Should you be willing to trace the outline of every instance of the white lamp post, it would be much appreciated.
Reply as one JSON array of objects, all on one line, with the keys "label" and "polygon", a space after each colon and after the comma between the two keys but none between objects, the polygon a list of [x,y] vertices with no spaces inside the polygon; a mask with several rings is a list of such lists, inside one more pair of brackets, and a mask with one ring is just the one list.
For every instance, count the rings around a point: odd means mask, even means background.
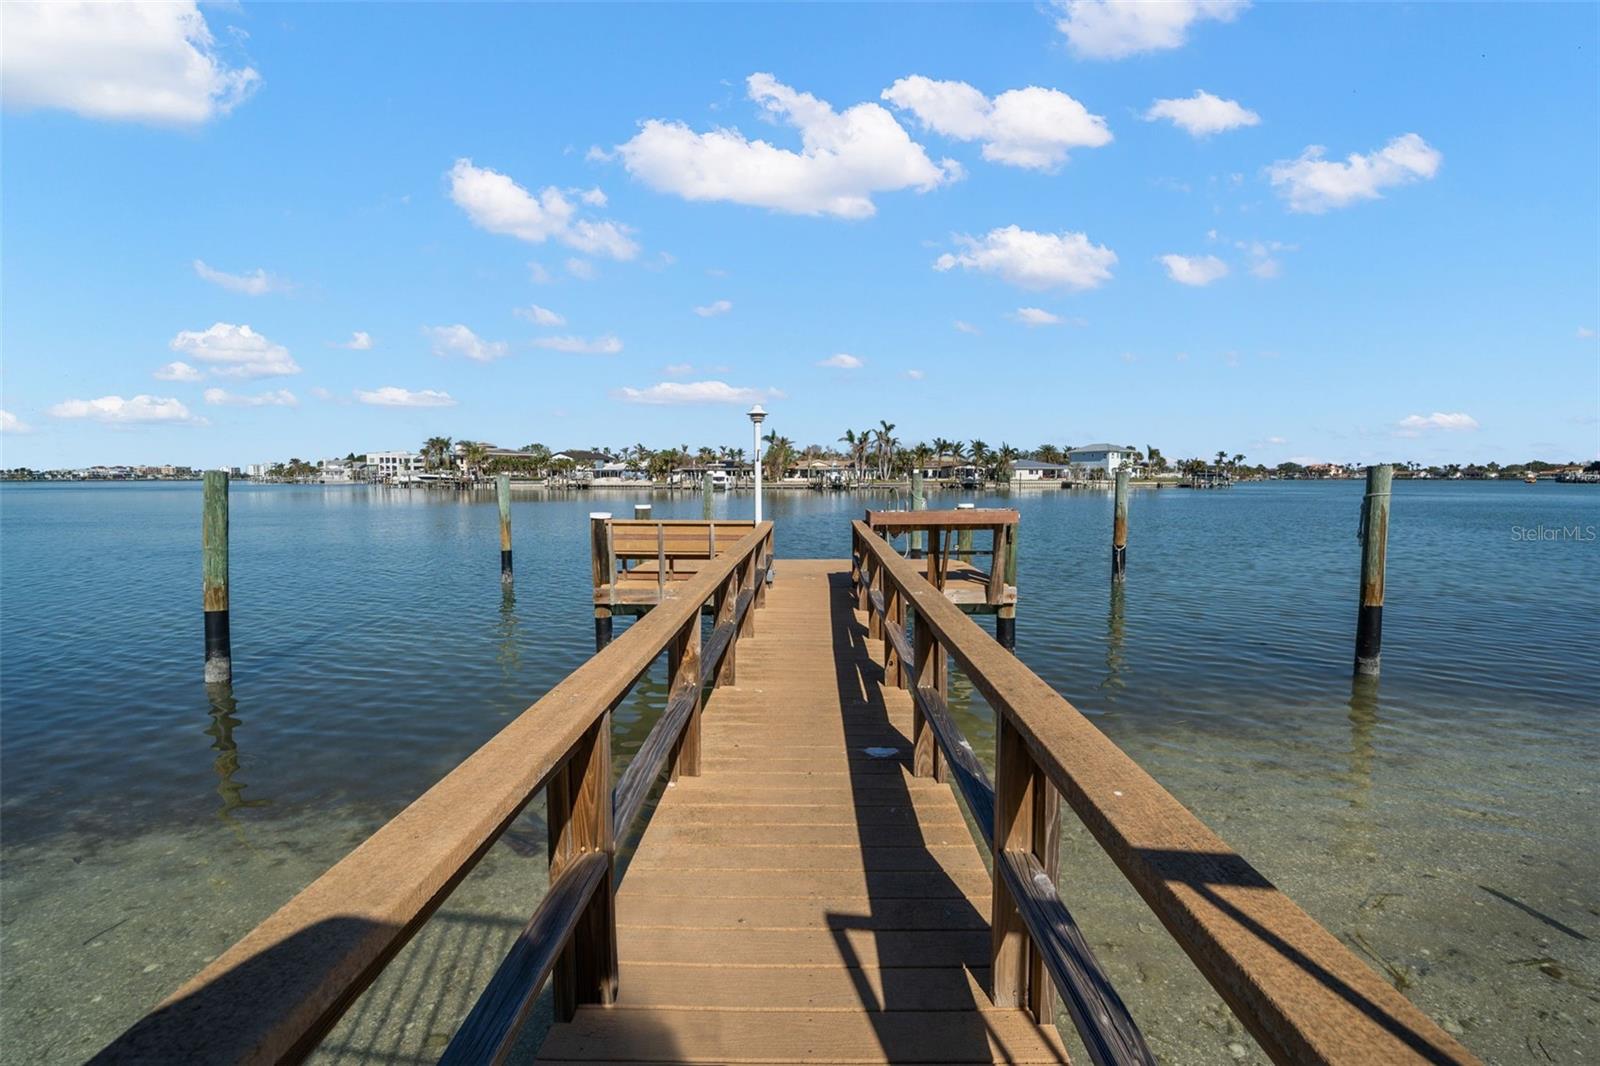
[{"label": "white lamp post", "polygon": [[754,483],[755,501],[755,520],[758,525],[762,520],[762,476],[760,434],[760,427],[766,416],[764,409],[758,403],[747,413],[753,425]]}]

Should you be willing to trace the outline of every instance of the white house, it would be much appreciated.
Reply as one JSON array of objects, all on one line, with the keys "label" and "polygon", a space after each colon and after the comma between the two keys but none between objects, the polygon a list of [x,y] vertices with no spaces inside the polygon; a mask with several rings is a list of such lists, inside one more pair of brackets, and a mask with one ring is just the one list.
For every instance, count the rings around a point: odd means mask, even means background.
[{"label": "white house", "polygon": [[409,483],[415,481],[424,468],[424,459],[419,453],[399,451],[391,452],[367,452],[367,468],[369,477],[374,481],[394,483]]},{"label": "white house", "polygon": [[1065,464],[1050,463],[1035,460],[1019,459],[1011,463],[1010,482],[1018,484],[1026,484],[1044,482],[1057,482],[1068,479],[1072,468]]},{"label": "white house", "polygon": [[1111,478],[1124,463],[1134,464],[1137,451],[1133,446],[1121,446],[1105,443],[1096,443],[1070,449],[1067,456],[1073,477],[1079,479]]}]

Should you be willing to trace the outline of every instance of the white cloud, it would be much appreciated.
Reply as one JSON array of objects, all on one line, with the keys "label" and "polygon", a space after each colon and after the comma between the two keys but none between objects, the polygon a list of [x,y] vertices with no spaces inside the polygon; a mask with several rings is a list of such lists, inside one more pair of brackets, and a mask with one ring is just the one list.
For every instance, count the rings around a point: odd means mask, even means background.
[{"label": "white cloud", "polygon": [[297,374],[301,369],[284,346],[273,343],[247,325],[236,325],[219,322],[204,331],[180,331],[169,344],[171,350],[194,361],[208,364],[212,375],[245,378]]},{"label": "white cloud", "polygon": [[255,296],[274,291],[286,291],[291,287],[288,283],[266,273],[264,269],[259,268],[248,274],[232,274],[212,268],[202,260],[196,258],[192,263],[196,274],[203,279],[230,291]]},{"label": "white cloud", "polygon": [[1232,129],[1258,125],[1260,121],[1259,115],[1233,100],[1221,98],[1198,89],[1192,97],[1157,99],[1143,116],[1148,121],[1166,119],[1195,137],[1201,138]]},{"label": "white cloud", "polygon": [[1226,276],[1230,272],[1227,264],[1214,255],[1186,256],[1175,254],[1166,254],[1157,258],[1164,264],[1171,279],[1181,284],[1199,287],[1208,285]]},{"label": "white cloud", "polygon": [[605,207],[608,203],[608,199],[605,193],[599,187],[594,187],[580,193],[579,197],[585,204],[596,207]]},{"label": "white cloud", "polygon": [[1064,319],[1041,308],[1031,307],[1023,307],[1017,309],[1012,316],[1015,320],[1030,327],[1060,324]]},{"label": "white cloud", "polygon": [[1084,289],[1094,288],[1111,278],[1110,267],[1117,262],[1116,254],[1106,247],[1092,244],[1084,233],[1064,232],[1055,234],[1027,231],[1014,225],[992,230],[982,238],[958,235],[953,239],[966,251],[941,256],[934,264],[935,270],[946,271],[958,267],[996,274],[1009,283],[1031,290],[1055,288]]},{"label": "white cloud", "polygon": [[925,375],[924,371],[919,369],[908,369],[905,373],[905,377],[911,380],[919,381],[924,379]]},{"label": "white cloud", "polygon": [[1596,337],[1596,331],[1592,328],[1580,326],[1576,331],[1576,337],[1579,339],[1591,339]]},{"label": "white cloud", "polygon": [[362,351],[371,349],[374,344],[372,336],[367,331],[354,331],[348,341],[340,343],[336,342],[331,343],[331,347]]},{"label": "white cloud", "polygon": [[1477,430],[1480,424],[1468,414],[1461,412],[1451,413],[1435,412],[1426,416],[1415,414],[1408,416],[1397,423],[1397,430],[1401,436],[1416,436],[1427,431],[1438,430],[1456,432]]},{"label": "white cloud", "polygon": [[733,305],[731,301],[724,299],[719,299],[708,305],[694,307],[694,313],[702,317],[716,317],[731,312]]},{"label": "white cloud", "polygon": [[898,108],[911,111],[925,127],[946,136],[965,141],[982,140],[982,157],[992,162],[1034,169],[1052,169],[1064,162],[1070,149],[1101,146],[1113,140],[1104,118],[1092,114],[1074,98],[1057,90],[1033,86],[1003,92],[992,100],[971,85],[957,81],[937,81],[918,75],[898,79],[881,97]]},{"label": "white cloud", "polygon": [[1181,47],[1186,41],[1189,28],[1198,21],[1211,20],[1230,22],[1249,6],[1247,0],[1055,0],[1062,14],[1055,26],[1066,36],[1073,51],[1082,58],[1117,59],[1140,53]]},{"label": "white cloud", "polygon": [[182,402],[174,398],[162,398],[141,394],[126,399],[117,395],[110,395],[91,400],[69,399],[53,406],[49,413],[55,417],[66,419],[86,419],[115,424],[144,424],[159,423],[182,424],[204,424],[204,419],[194,417]]},{"label": "white cloud", "polygon": [[630,229],[612,221],[579,218],[576,206],[555,186],[546,186],[537,197],[503,173],[474,166],[469,158],[458,159],[449,173],[452,200],[465,211],[475,225],[490,232],[508,235],[537,244],[553,238],[588,255],[604,255],[619,260],[631,260],[638,254],[639,246],[628,236]]},{"label": "white cloud", "polygon": [[885,108],[875,103],[861,103],[839,113],[826,102],[779,83],[771,74],[755,73],[747,78],[748,97],[762,106],[767,115],[798,130],[802,147],[798,153],[761,140],[751,141],[736,129],[720,128],[699,134],[683,123],[653,119],[644,122],[638,134],[616,149],[629,173],[652,188],[694,201],[726,201],[793,213],[859,219],[875,214],[872,194],[907,189],[927,191],[959,177],[960,166],[948,160],[936,165]]},{"label": "white cloud", "polygon": [[21,434],[31,432],[32,427],[7,410],[0,410],[0,433],[11,434]]},{"label": "white cloud", "polygon": [[392,386],[386,386],[371,391],[357,390],[355,394],[358,401],[364,404],[379,406],[400,407],[439,407],[456,406],[456,401],[446,392],[434,390],[422,390],[414,391]]},{"label": "white cloud", "polygon": [[975,326],[962,320],[955,320],[952,327],[959,332],[976,335],[982,332]]},{"label": "white cloud", "polygon": [[446,326],[423,327],[423,333],[431,339],[433,355],[444,357],[459,355],[478,362],[489,362],[509,355],[509,347],[504,341],[486,341],[480,338],[469,328],[461,324]]},{"label": "white cloud", "polygon": [[608,334],[593,339],[569,335],[536,338],[532,343],[536,347],[565,353],[584,354],[615,354],[623,351],[623,343],[616,336]]},{"label": "white cloud", "polygon": [[1351,153],[1343,163],[1323,159],[1325,149],[1321,146],[1309,146],[1296,160],[1278,160],[1267,169],[1270,181],[1286,198],[1291,211],[1316,214],[1364,200],[1380,198],[1382,189],[1432,179],[1442,163],[1442,154],[1415,133],[1407,133],[1392,140],[1382,149],[1369,154]]},{"label": "white cloud", "polygon": [[193,126],[225,113],[244,100],[261,81],[254,68],[229,68],[219,56],[211,33],[196,3],[82,3],[51,0],[45,3],[7,3],[4,31],[0,36],[0,93],[9,109],[59,108],[90,118]]},{"label": "white cloud", "polygon": [[525,308],[519,308],[514,311],[515,315],[530,321],[539,326],[548,327],[558,327],[566,324],[566,319],[562,315],[547,308],[535,304]]},{"label": "white cloud", "polygon": [[187,363],[180,361],[174,361],[163,366],[152,373],[157,380],[180,382],[198,382],[204,377],[201,371]]},{"label": "white cloud", "polygon": [[1234,245],[1249,258],[1249,270],[1252,275],[1264,280],[1278,277],[1282,270],[1282,263],[1277,257],[1279,253],[1296,250],[1297,246],[1274,241],[1237,241]]},{"label": "white cloud", "polygon": [[718,380],[695,382],[663,382],[644,388],[623,387],[616,395],[627,402],[654,405],[734,404],[740,405],[780,399],[784,394],[778,390],[733,386]]},{"label": "white cloud", "polygon": [[863,366],[863,361],[856,356],[846,353],[838,353],[820,361],[816,365],[823,367],[842,369],[857,369]]},{"label": "white cloud", "polygon": [[675,363],[667,365],[663,368],[663,372],[667,375],[677,377],[686,375],[694,371],[692,364],[686,363]]},{"label": "white cloud", "polygon": [[566,260],[564,266],[568,273],[574,277],[584,281],[593,280],[598,274],[592,262],[579,258],[573,257]]},{"label": "white cloud", "polygon": [[288,390],[273,390],[254,395],[233,394],[219,388],[211,388],[204,391],[204,400],[209,405],[257,406],[298,406],[298,401],[294,394]]}]

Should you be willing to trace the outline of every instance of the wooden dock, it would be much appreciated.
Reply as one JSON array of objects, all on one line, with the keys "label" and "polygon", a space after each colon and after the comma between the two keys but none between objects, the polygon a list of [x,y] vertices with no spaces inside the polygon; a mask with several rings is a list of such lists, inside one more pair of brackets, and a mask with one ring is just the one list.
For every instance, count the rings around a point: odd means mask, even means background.
[{"label": "wooden dock", "polygon": [[[1129,1005],[1112,986],[1063,898],[1057,862],[1061,817],[1077,818],[1274,1063],[1475,1063],[1471,1054],[1273,885],[969,616],[973,606],[952,602],[944,579],[951,545],[930,538],[927,563],[901,557],[884,525],[852,522],[850,560],[774,562],[770,521],[713,542],[711,529],[672,530],[696,558],[629,627],[383,827],[98,1054],[102,1063],[280,1063],[304,1060],[533,799],[545,797],[550,886],[439,1060],[449,1064],[505,1062],[543,989],[551,988],[556,1021],[540,1049],[543,1062],[1061,1062],[1067,1055],[1056,1027],[1058,1002],[1096,1066],[1154,1063]],[[663,656],[670,695],[649,735],[619,775],[613,772],[611,711]],[[994,713],[995,758],[985,766],[962,736],[947,698],[956,665]],[[1015,557],[1015,525],[1000,525],[987,588]],[[940,536],[980,520],[922,512]],[[624,866],[616,848],[648,816],[639,848]],[[656,528],[656,563],[671,569],[665,527]]]},{"label": "wooden dock", "polygon": [[1021,1008],[994,1008],[988,996],[990,882],[979,850],[949,787],[912,775],[913,704],[905,690],[883,686],[883,643],[866,639],[867,619],[856,610],[848,563],[836,561],[781,561],[754,636],[739,645],[738,686],[715,689],[703,712],[701,777],[680,777],[657,808],[617,894],[619,995],[613,1007],[586,1007],[551,1032],[541,1051],[542,1061],[762,1062],[1063,1062],[1066,1056],[1053,1027],[1040,1028]]}]

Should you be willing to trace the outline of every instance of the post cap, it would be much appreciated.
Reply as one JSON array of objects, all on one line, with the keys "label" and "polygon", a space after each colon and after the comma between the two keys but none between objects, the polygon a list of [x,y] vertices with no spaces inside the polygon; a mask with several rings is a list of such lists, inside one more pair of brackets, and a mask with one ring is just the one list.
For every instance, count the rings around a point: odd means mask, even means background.
[{"label": "post cap", "polygon": [[591,520],[603,520],[612,518],[612,514],[608,512],[591,512],[589,516]]},{"label": "post cap", "polygon": [[958,510],[976,509],[975,503],[969,503],[961,503],[956,506]]}]

